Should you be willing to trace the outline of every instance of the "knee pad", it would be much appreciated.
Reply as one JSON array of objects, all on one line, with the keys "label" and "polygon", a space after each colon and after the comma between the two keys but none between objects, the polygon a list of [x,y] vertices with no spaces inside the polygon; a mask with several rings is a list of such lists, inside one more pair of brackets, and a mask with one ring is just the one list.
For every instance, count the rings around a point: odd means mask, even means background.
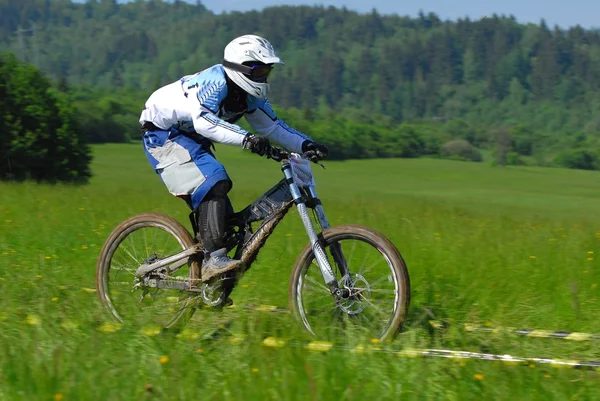
[{"label": "knee pad", "polygon": [[224,247],[223,241],[225,232],[225,223],[227,204],[227,194],[231,188],[231,182],[224,180],[216,183],[207,194],[199,205],[197,210],[198,226],[198,233],[207,251],[213,251]]},{"label": "knee pad", "polygon": [[205,197],[206,200],[209,200],[213,198],[221,198],[226,196],[231,189],[232,185],[231,181],[225,180],[221,180],[216,183],[207,194]]}]

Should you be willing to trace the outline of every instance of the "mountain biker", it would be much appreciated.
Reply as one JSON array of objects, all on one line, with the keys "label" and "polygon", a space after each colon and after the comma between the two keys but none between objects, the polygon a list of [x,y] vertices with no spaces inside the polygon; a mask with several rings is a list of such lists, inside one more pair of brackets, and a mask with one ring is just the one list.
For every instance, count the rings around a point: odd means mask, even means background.
[{"label": "mountain biker", "polygon": [[[231,204],[227,195],[232,187],[232,182],[223,165],[216,160],[210,148],[214,142],[239,146],[263,157],[270,149],[270,138],[293,152],[315,151],[320,159],[328,156],[327,146],[315,142],[304,134],[291,128],[278,119],[267,99],[270,86],[267,79],[275,64],[284,64],[276,54],[272,45],[264,38],[254,35],[243,35],[233,40],[225,47],[223,62],[192,75],[188,75],[155,91],[146,102],[140,118],[144,148],[147,158],[171,194],[184,199],[198,217],[198,233],[207,257],[203,264],[201,276],[204,280],[241,266],[242,262],[231,258],[227,255],[224,242],[226,214],[231,212]],[[235,124],[243,115],[257,134],[246,131]]]}]

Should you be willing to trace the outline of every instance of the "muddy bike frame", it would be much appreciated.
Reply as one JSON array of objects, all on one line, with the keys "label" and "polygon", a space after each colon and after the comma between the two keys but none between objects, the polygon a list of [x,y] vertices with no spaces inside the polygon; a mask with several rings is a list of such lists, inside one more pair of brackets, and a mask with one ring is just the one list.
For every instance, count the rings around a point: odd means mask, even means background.
[{"label": "muddy bike frame", "polygon": [[[208,284],[218,278],[222,283],[222,293],[219,303],[230,294],[238,278],[249,269],[269,237],[291,208],[295,204],[307,234],[317,263],[319,267],[324,281],[336,301],[350,297],[349,291],[344,284],[340,287],[334,271],[325,253],[322,231],[330,227],[321,202],[317,194],[310,164],[311,160],[316,162],[315,153],[311,151],[302,154],[286,152],[278,148],[273,147],[266,156],[280,162],[284,178],[267,191],[258,199],[239,212],[235,213],[227,217],[226,241],[227,251],[237,247],[234,258],[244,261],[245,267],[240,270],[226,273],[210,280]],[[198,286],[198,282],[173,280],[163,278],[189,263],[189,258],[195,258],[200,263],[204,255],[201,245],[197,244],[176,254],[157,261],[141,265],[134,274],[147,287],[179,289],[194,292],[203,292]],[[330,248],[335,263],[340,271],[341,277],[351,277],[339,244],[333,244]],[[321,231],[317,231],[307,209],[313,209],[316,213],[316,219],[321,227]],[[198,230],[195,213],[191,212],[190,218],[195,236]],[[255,231],[252,228],[252,223],[263,221]],[[160,272],[160,277],[153,274]]]}]

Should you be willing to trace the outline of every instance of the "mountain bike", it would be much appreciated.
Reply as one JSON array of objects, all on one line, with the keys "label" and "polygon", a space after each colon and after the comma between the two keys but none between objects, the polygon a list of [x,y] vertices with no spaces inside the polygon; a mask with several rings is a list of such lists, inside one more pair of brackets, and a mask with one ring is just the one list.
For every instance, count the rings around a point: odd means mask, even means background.
[{"label": "mountain bike", "polygon": [[226,245],[228,252],[245,262],[243,267],[203,281],[201,275],[201,264],[205,257],[201,242],[197,240],[197,220],[194,212],[189,214],[193,235],[178,221],[163,214],[145,213],[132,216],[117,226],[104,243],[96,267],[96,284],[98,296],[111,317],[122,323],[158,324],[165,329],[184,326],[200,306],[218,309],[226,306],[231,293],[241,278],[250,268],[273,231],[294,205],[310,240],[295,261],[289,282],[289,307],[307,331],[316,336],[329,335],[334,331],[366,330],[368,334],[383,341],[394,339],[405,320],[410,301],[410,283],[406,264],[397,248],[382,234],[368,227],[357,225],[330,226],[317,193],[311,162],[320,164],[314,152],[294,153],[273,146],[266,156],[280,163],[284,177],[258,199],[240,211],[230,213],[227,218]]}]

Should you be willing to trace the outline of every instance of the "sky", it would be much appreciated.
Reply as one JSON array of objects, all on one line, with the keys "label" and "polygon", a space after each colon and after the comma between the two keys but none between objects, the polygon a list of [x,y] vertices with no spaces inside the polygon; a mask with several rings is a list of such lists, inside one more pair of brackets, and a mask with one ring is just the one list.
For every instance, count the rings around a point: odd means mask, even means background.
[{"label": "sky", "polygon": [[[206,7],[217,14],[224,12],[237,11],[260,10],[264,7],[282,5],[320,5],[341,7],[345,6],[349,9],[364,13],[369,12],[374,8],[380,13],[405,15],[416,17],[420,9],[427,13],[434,12],[443,20],[449,19],[453,20],[468,16],[473,20],[494,14],[514,15],[519,23],[539,23],[543,17],[550,28],[557,25],[564,29],[578,24],[585,28],[600,28],[600,0],[420,0],[416,1],[402,0],[331,0],[327,1],[309,0],[200,0]],[[196,0],[188,0],[194,4]]]},{"label": "sky", "polygon": [[327,6],[332,5],[338,7],[345,6],[349,9],[361,12],[368,12],[373,8],[384,14],[394,14],[416,16],[421,8],[425,13],[434,12],[443,19],[455,19],[468,16],[472,19],[490,16],[495,12],[499,15],[514,15],[519,22],[525,23],[529,22],[538,23],[543,17],[550,28],[556,25],[565,28],[579,24],[585,28],[600,27],[600,0],[421,0],[417,1],[401,0],[332,0],[328,1],[302,0],[202,0],[203,4],[209,9],[216,13],[235,10],[240,11],[246,11],[252,9],[261,9],[267,6],[286,5],[307,5],[322,4]]}]

